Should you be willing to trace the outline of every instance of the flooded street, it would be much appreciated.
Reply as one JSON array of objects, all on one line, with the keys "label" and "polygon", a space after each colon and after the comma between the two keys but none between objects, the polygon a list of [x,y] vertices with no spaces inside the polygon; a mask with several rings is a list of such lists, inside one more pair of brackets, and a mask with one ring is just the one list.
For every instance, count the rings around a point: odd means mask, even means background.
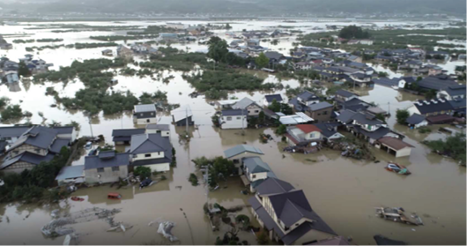
[{"label": "flooded street", "polygon": [[[123,209],[114,219],[133,225],[132,229],[125,232],[107,232],[109,226],[104,220],[100,220],[72,225],[79,235],[79,244],[170,244],[157,231],[157,227],[149,227],[148,222],[159,219],[175,222],[174,235],[180,239],[181,244],[214,244],[216,237],[222,237],[227,229],[223,228],[218,232],[212,232],[209,221],[202,211],[204,202],[218,203],[225,207],[247,204],[248,195],[240,194],[243,187],[240,179],[231,179],[220,189],[207,194],[203,182],[198,186],[192,186],[188,179],[190,173],[194,172],[201,176],[191,159],[204,156],[209,157],[222,156],[224,150],[243,143],[255,146],[264,152],[263,161],[268,163],[278,178],[289,182],[298,189],[303,189],[313,209],[340,235],[353,238],[353,243],[363,245],[375,243],[372,237],[377,234],[412,244],[466,244],[466,170],[451,159],[434,154],[419,142],[425,139],[436,139],[446,137],[444,133],[421,134],[404,126],[396,124],[396,110],[406,108],[420,97],[377,85],[373,89],[357,90],[362,100],[375,103],[392,115],[386,120],[391,129],[406,135],[404,140],[415,147],[410,157],[397,158],[397,162],[408,167],[413,174],[409,176],[400,176],[383,169],[388,161],[394,161],[395,157],[377,149],[371,148],[380,163],[360,161],[342,157],[339,151],[325,150],[309,155],[284,153],[281,149],[285,146],[271,128],[253,130],[248,128],[243,136],[240,130],[221,130],[212,126],[211,117],[216,110],[204,97],[192,98],[187,95],[194,90],[178,71],[164,71],[162,77],[175,76],[167,83],[147,77],[132,77],[117,75],[118,84],[113,87],[114,91],[130,91],[138,97],[144,92],[152,93],[159,90],[167,93],[168,103],[190,106],[197,129],[191,128],[192,137],[189,143],[179,142],[178,134],[186,129],[171,125],[171,142],[176,150],[177,166],[165,175],[167,179],[141,191],[136,187],[117,189],[108,185],[78,190],[73,195],[85,198],[82,202],[68,200],[52,206],[5,204],[0,202],[0,236],[2,244],[62,244],[64,237],[53,239],[43,237],[40,229],[51,220],[51,211],[59,207],[64,211],[74,212],[93,207]],[[96,135],[103,134],[107,143],[112,144],[112,129],[133,128],[132,113],[104,116],[102,112],[91,120],[80,111],[67,111],[63,106],[49,107],[56,102],[53,97],[44,95],[47,87],[53,87],[61,97],[67,96],[71,97],[84,86],[77,78],[75,82],[35,84],[24,80],[15,85],[0,84],[0,97],[7,96],[13,104],[20,104],[23,110],[31,112],[30,122],[37,124],[49,124],[54,121],[66,124],[75,121],[81,125],[80,136]],[[64,38],[64,44],[79,42],[100,42],[87,38],[92,35],[113,35],[121,32],[87,32],[53,33],[48,30],[26,30],[27,25],[14,26],[2,26],[2,34],[17,34],[25,32],[35,35],[21,39]],[[34,56],[54,64],[53,69],[69,65],[75,60],[101,58],[101,48],[76,50],[63,48],[55,49],[45,49]],[[383,220],[375,215],[375,206],[402,207],[408,211],[418,213],[425,225],[416,227]],[[239,22],[230,23],[232,31],[270,29],[279,25],[294,26],[305,32],[316,31],[313,27],[325,27],[326,23],[308,22],[289,23],[261,21]],[[47,43],[15,44],[12,50],[0,50],[0,55],[15,60],[25,56],[25,47],[47,45]],[[268,48],[287,54],[296,38],[281,38],[278,45],[264,44]],[[272,92],[251,92],[237,91],[229,93],[229,97],[248,97],[260,103],[264,96]],[[102,22],[82,22],[89,25],[137,25],[143,27],[166,22],[143,22],[130,21],[122,23]],[[189,47],[190,52],[208,48],[194,43],[185,45],[177,44],[171,46],[178,48]],[[238,236],[252,244],[256,243],[255,235],[242,231]],[[264,144],[259,142],[259,133],[272,134],[274,140]],[[465,65],[463,61],[451,61],[443,65],[443,69],[454,70],[456,65]],[[107,200],[108,192],[118,192],[123,195],[121,201]],[[281,80],[282,85],[289,85],[293,88],[300,86],[297,80]],[[266,78],[265,82],[278,82],[276,76],[255,72]],[[159,113],[161,123],[170,123],[171,117],[166,113]],[[402,24],[402,22],[374,22],[377,26]],[[215,31],[230,42],[224,31]],[[244,209],[239,213],[251,216],[249,209]],[[183,21],[187,24],[207,23],[199,21]],[[384,68],[375,66],[376,71],[388,71]],[[83,157],[72,165],[83,164]],[[397,77],[402,75],[392,72],[389,77]],[[284,96],[286,90],[274,91]],[[27,122],[27,118],[22,120],[10,124]],[[8,42],[16,38],[5,37]],[[341,26],[353,23],[343,22]],[[34,25],[47,23],[30,23]]]}]

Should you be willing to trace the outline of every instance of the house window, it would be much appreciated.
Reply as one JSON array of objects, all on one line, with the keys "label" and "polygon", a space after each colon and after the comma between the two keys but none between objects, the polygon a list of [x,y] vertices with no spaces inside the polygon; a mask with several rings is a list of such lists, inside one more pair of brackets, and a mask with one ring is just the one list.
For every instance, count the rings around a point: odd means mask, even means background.
[{"label": "house window", "polygon": [[252,175],[252,178],[256,178],[256,175]]},{"label": "house window", "polygon": [[133,158],[137,158],[139,156],[137,154],[133,154]]},{"label": "house window", "polygon": [[255,113],[259,113],[259,110],[255,110]]},{"label": "house window", "polygon": [[151,154],[145,154],[145,157],[151,157]]},{"label": "house window", "polygon": [[40,153],[40,148],[35,148],[35,152],[38,153]]},{"label": "house window", "polygon": [[143,117],[143,113],[140,113],[140,116]]},{"label": "house window", "polygon": [[154,112],[151,112],[151,116],[154,116]]},{"label": "house window", "polygon": [[99,173],[104,172],[104,168],[97,168],[97,172]]},{"label": "house window", "polygon": [[319,116],[322,114],[320,113],[316,114]]},{"label": "house window", "polygon": [[112,167],[112,171],[119,171],[119,169],[120,171],[119,166],[115,166],[117,167]]},{"label": "house window", "polygon": [[149,123],[150,123],[150,119],[147,119],[146,122]]},{"label": "house window", "polygon": [[19,153],[20,152],[16,150],[12,152],[14,153],[12,154],[16,154],[15,155]]},{"label": "house window", "polygon": [[324,110],[323,115],[327,115],[327,111],[325,111]]},{"label": "house window", "polygon": [[232,119],[232,117],[226,117],[227,121],[231,121]]},{"label": "house window", "polygon": [[235,118],[238,120],[239,120],[242,118],[240,117]]}]

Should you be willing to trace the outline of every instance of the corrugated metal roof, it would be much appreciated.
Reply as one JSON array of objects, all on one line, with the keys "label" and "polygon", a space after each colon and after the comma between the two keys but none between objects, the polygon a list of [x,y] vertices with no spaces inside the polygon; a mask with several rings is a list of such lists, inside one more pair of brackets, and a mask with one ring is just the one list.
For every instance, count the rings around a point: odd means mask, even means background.
[{"label": "corrugated metal roof", "polygon": [[150,112],[156,112],[156,108],[154,104],[142,104],[138,105],[135,105],[134,108],[135,113]]},{"label": "corrugated metal roof", "polygon": [[63,180],[71,178],[75,178],[84,177],[84,165],[78,165],[76,166],[66,166],[61,169],[59,173],[56,177],[55,180]]},{"label": "corrugated metal roof", "polygon": [[231,148],[224,151],[224,155],[226,159],[245,153],[250,153],[254,154],[263,155],[264,153],[259,149],[253,146],[249,145],[238,145],[236,146]]}]

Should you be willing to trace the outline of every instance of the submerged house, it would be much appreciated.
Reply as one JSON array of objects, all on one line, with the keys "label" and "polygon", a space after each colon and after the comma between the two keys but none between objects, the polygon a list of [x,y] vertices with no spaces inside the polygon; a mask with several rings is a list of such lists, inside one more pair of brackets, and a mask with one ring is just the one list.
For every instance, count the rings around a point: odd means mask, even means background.
[{"label": "submerged house", "polygon": [[145,133],[145,129],[137,128],[133,129],[115,129],[112,131],[112,135],[113,141],[116,145],[125,145],[130,144],[132,134],[133,135],[141,134]]},{"label": "submerged house", "polygon": [[246,128],[248,123],[247,122],[247,113],[245,110],[239,109],[232,109],[228,110],[222,110],[219,119],[220,128],[223,129],[239,129]]},{"label": "submerged house", "polygon": [[310,124],[299,124],[301,125],[291,126],[287,127],[287,132],[285,135],[287,139],[287,142],[292,145],[296,145],[305,146],[313,142],[318,142],[322,140],[321,130],[317,126]]},{"label": "submerged house", "polygon": [[239,174],[243,174],[243,159],[247,157],[258,157],[265,154],[261,151],[261,150],[253,146],[249,145],[238,145],[236,146],[231,148],[224,151],[224,154],[225,158],[230,160],[234,162],[235,167],[239,169]]},{"label": "submerged house", "polygon": [[314,104],[308,106],[306,112],[311,118],[318,122],[325,122],[330,121],[333,110],[333,105],[329,103],[324,101],[325,102],[321,102]]},{"label": "submerged house", "polygon": [[247,113],[248,116],[251,117],[257,117],[262,110],[262,107],[260,106],[254,101],[249,98],[245,97],[234,104],[232,106],[233,109],[238,109],[242,110]]},{"label": "submerged house", "polygon": [[[63,147],[68,147],[72,140],[74,129],[73,127],[65,127],[58,129],[51,128],[40,126],[32,126],[21,134],[14,142],[10,142],[8,149],[6,151],[6,155],[3,162],[0,166],[0,170],[16,172],[21,172],[25,169],[30,169],[42,162],[47,162],[53,159],[60,152]],[[19,130],[13,127],[12,130]]]},{"label": "submerged house", "polygon": [[163,137],[170,137],[170,126],[167,124],[148,124],[147,126],[146,124],[146,129],[145,133],[150,134],[159,134]]},{"label": "submerged house", "polygon": [[171,112],[172,118],[172,122],[177,126],[186,126],[188,123],[188,126],[193,126],[194,124],[193,118],[193,114],[190,108],[188,106],[183,109],[181,108],[176,109]]},{"label": "submerged house", "polygon": [[248,202],[251,206],[252,213],[263,228],[267,230],[269,239],[274,241],[274,244],[283,244],[287,245],[296,244],[304,244],[308,242],[330,238],[337,235],[315,211],[311,207],[303,191],[297,190],[289,183],[273,177],[269,177],[256,187],[256,192],[254,196],[248,199]]},{"label": "submerged house", "polygon": [[279,94],[273,94],[271,95],[265,95],[264,102],[263,100],[263,105],[266,107],[270,106],[272,104],[274,100],[279,103],[282,103],[283,101],[283,99],[281,95]]},{"label": "submerged house", "polygon": [[152,123],[157,123],[157,113],[156,108],[154,104],[142,104],[140,105],[136,105],[134,106],[133,117],[134,124],[141,125]]},{"label": "submerged house", "polygon": [[142,166],[149,167],[151,171],[164,172],[170,170],[170,164],[172,161],[172,146],[168,138],[163,137],[159,134],[141,134],[137,135],[132,135],[131,140],[129,151],[132,166]]},{"label": "submerged house", "polygon": [[266,163],[259,157],[247,157],[243,159],[243,167],[244,175],[241,176],[242,180],[247,187],[249,185],[251,192],[254,192],[256,187],[269,177],[276,177],[275,175],[267,163]]},{"label": "submerged house", "polygon": [[101,152],[97,155],[86,156],[84,165],[85,179],[86,183],[105,183],[116,182],[121,178],[125,178],[128,176],[128,172],[130,161],[130,153],[115,153],[115,151],[104,151],[106,152]]}]

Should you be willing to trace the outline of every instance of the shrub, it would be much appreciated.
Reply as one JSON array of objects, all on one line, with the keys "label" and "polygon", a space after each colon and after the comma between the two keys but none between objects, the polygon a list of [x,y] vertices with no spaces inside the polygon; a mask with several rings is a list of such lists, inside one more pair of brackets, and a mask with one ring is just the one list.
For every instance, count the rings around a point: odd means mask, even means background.
[{"label": "shrub", "polygon": [[140,176],[140,178],[152,177],[151,176],[151,169],[148,167],[139,166],[134,169],[134,175],[136,176]]},{"label": "shrub", "polygon": [[197,174],[191,173],[188,180],[190,181],[193,186],[197,186],[198,184],[198,177],[195,175]]},{"label": "shrub", "polygon": [[3,121],[11,119],[17,119],[22,117],[23,116],[21,107],[18,105],[10,105],[2,111],[1,116]]}]

